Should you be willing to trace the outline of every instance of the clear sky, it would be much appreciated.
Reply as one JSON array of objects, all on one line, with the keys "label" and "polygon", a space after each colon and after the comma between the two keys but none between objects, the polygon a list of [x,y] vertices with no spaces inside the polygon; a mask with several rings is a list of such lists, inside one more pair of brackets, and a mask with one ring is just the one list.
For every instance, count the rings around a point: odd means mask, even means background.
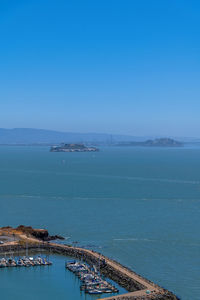
[{"label": "clear sky", "polygon": [[27,127],[79,132],[104,132],[137,135],[195,136],[200,138],[200,1],[186,0],[44,0],[0,0],[0,127],[6,128],[21,127]]}]

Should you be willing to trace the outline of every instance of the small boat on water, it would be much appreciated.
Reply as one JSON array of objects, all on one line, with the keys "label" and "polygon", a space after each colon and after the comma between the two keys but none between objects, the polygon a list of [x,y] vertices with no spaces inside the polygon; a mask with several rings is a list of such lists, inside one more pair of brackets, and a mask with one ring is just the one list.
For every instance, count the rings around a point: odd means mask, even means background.
[{"label": "small boat on water", "polygon": [[23,260],[22,259],[18,259],[17,262],[17,267],[23,267],[24,265]]},{"label": "small boat on water", "polygon": [[90,294],[101,294],[104,292],[102,290],[94,289],[90,289],[92,290],[88,290],[87,293]]},{"label": "small boat on water", "polygon": [[7,267],[15,267],[16,265],[16,263],[14,259],[10,258],[7,260],[6,266],[7,264]]},{"label": "small boat on water", "polygon": [[79,277],[82,283],[80,287],[80,290],[86,292],[84,293],[93,294],[114,293],[119,293],[118,289],[108,282],[102,278],[100,274],[98,273],[97,269],[94,265],[93,268],[90,267],[86,264],[76,261],[70,261],[65,264],[66,268],[72,272],[77,276]]},{"label": "small boat on water", "polygon": [[3,257],[0,261],[0,268],[2,268],[6,267],[6,261]]},{"label": "small boat on water", "polygon": [[0,261],[0,268],[11,267],[26,267],[37,266],[41,266],[52,265],[52,263],[45,258],[41,258],[40,256],[36,257],[37,258],[24,256],[15,260],[16,259],[9,257],[11,258],[5,259],[7,258],[1,258]]}]

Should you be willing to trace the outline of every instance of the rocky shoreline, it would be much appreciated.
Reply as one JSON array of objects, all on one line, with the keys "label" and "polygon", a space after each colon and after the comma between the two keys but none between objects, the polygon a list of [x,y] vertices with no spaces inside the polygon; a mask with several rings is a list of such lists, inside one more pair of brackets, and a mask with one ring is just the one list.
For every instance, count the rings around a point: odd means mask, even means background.
[{"label": "rocky shoreline", "polygon": [[21,234],[21,235],[23,234],[27,237],[32,237],[42,241],[62,240],[65,238],[59,235],[50,235],[47,229],[35,229],[30,226],[19,225],[18,227],[14,228],[8,226],[0,228],[0,235],[2,232],[6,235],[13,235],[13,236]]}]

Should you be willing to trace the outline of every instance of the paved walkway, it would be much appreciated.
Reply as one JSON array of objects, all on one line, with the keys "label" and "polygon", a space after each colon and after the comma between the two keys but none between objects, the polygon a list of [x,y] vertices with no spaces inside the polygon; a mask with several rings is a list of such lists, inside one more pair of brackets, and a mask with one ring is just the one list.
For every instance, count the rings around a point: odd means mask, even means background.
[{"label": "paved walkway", "polygon": [[101,300],[109,300],[116,299],[120,299],[124,297],[126,297],[135,296],[133,297],[145,296],[143,295],[147,296],[146,291],[146,289],[138,291],[128,293],[115,296],[104,298],[98,299]]}]

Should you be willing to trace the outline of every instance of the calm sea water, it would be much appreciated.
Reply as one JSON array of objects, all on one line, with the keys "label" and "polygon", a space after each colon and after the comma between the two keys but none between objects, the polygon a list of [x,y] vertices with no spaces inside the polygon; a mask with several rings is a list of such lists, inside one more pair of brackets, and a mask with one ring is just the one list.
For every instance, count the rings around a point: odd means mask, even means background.
[{"label": "calm sea water", "polygon": [[[118,260],[122,263],[132,268],[137,272],[179,295],[184,300],[200,300],[200,294],[200,149],[165,149],[133,148],[102,148],[99,153],[50,153],[48,147],[0,147],[0,226],[10,225],[15,226],[22,224],[47,228],[53,234],[60,234],[66,237],[69,244],[76,240],[80,246],[90,247]],[[79,290],[79,285],[72,275],[64,270],[64,258],[53,256],[54,264],[51,268],[36,270],[0,270],[0,279],[1,295],[4,299],[24,299],[39,299],[82,299]]]}]

